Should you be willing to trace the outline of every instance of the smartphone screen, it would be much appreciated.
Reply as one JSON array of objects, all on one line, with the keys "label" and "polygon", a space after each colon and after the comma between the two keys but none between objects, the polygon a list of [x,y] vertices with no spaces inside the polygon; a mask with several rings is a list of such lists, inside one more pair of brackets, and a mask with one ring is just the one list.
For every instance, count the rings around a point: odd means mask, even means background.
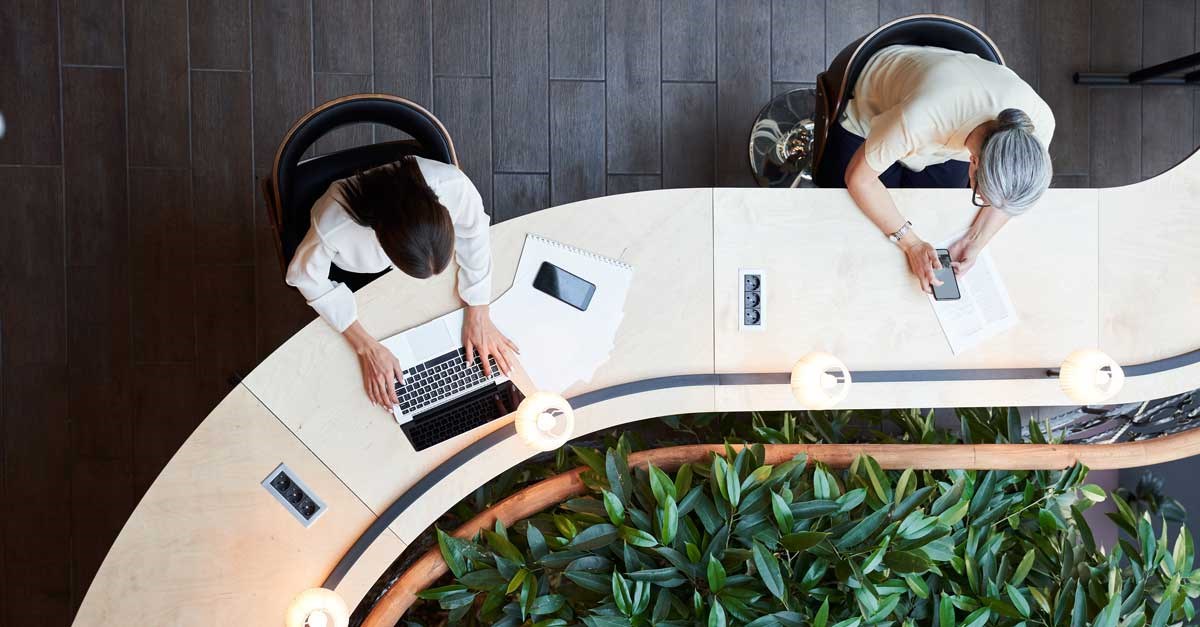
[{"label": "smartphone screen", "polygon": [[933,292],[935,300],[955,300],[961,297],[960,291],[957,282],[956,277],[951,266],[951,258],[947,250],[938,248],[937,252],[942,268],[935,271],[935,277],[943,283],[941,286],[933,285]]},{"label": "smartphone screen", "polygon": [[595,292],[595,285],[548,262],[543,262],[533,282],[535,288],[581,311],[586,311]]}]

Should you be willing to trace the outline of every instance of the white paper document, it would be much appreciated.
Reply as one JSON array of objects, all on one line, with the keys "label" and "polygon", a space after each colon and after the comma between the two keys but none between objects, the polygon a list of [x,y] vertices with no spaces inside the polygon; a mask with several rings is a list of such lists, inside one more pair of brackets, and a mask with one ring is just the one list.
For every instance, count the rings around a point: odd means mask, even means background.
[{"label": "white paper document", "polygon": [[[512,287],[491,305],[491,316],[498,329],[516,344],[520,351],[519,361],[538,390],[561,393],[577,382],[588,382],[600,366],[607,361],[615,343],[616,332],[623,318],[625,301],[632,279],[633,269],[625,263],[553,241],[530,233],[524,244]],[[549,262],[595,285],[595,291],[586,311],[581,311],[534,288],[533,281],[543,262]]]},{"label": "white paper document", "polygon": [[[953,354],[958,355],[1007,330],[1018,324],[1019,318],[1002,279],[989,253],[985,248],[979,255],[974,265],[965,275],[956,277],[962,298],[957,300],[939,301],[929,298]],[[959,238],[954,238],[936,247],[944,249]]]}]

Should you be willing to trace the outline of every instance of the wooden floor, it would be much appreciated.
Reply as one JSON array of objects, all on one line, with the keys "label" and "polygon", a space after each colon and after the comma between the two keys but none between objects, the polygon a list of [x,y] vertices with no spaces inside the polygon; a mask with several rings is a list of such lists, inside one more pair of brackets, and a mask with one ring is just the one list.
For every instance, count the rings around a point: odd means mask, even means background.
[{"label": "wooden floor", "polygon": [[[1058,185],[1118,185],[1151,176],[1178,161],[1197,145],[1197,96],[1186,88],[1084,89],[1071,85],[1072,71],[1130,69],[1196,50],[1196,0],[606,0],[123,0],[0,1],[0,107],[9,127],[0,144],[0,192],[6,207],[0,235],[0,463],[0,625],[67,625],[115,535],[150,482],[229,385],[313,316],[298,296],[284,287],[256,187],[288,125],[315,104],[346,93],[375,91],[399,94],[430,106],[452,132],[464,164],[497,222],[550,205],[631,190],[674,186],[750,185],[745,156],[748,123],[773,93],[808,82],[846,42],[897,16],[933,10],[966,18],[990,33],[1014,68],[1045,95],[1059,119],[1053,147]],[[370,127],[344,129],[318,146],[325,152],[373,139]]]}]

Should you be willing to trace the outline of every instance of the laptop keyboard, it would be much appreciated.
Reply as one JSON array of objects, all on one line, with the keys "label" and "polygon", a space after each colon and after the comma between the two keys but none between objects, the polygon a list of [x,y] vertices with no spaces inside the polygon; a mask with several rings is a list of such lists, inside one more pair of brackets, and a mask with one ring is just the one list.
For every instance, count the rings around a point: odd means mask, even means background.
[{"label": "laptop keyboard", "polygon": [[403,429],[415,451],[419,451],[481,426],[506,414],[510,410],[503,408],[496,392],[492,391],[480,395],[476,398],[456,400],[443,411],[439,408],[431,411],[429,415],[403,425]]},{"label": "laptop keyboard", "polygon": [[395,385],[400,408],[404,414],[409,415],[444,399],[468,390],[497,377],[501,374],[493,357],[489,356],[489,364],[493,373],[491,377],[485,375],[478,354],[473,364],[465,364],[465,348],[459,348],[455,350],[403,371],[404,383]]}]

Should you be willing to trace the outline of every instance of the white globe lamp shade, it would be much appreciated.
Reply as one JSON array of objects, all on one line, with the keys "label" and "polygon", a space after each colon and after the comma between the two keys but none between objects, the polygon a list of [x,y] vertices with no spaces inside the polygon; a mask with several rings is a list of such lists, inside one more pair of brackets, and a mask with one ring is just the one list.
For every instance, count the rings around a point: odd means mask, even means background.
[{"label": "white globe lamp shade", "polygon": [[285,622],[286,627],[345,627],[349,626],[350,612],[344,599],[335,591],[325,588],[313,588],[303,592],[294,599],[288,609]]},{"label": "white globe lamp shade", "polygon": [[560,395],[544,392],[537,392],[526,397],[520,404],[516,412],[515,425],[519,437],[530,446],[540,451],[552,451],[566,444],[572,436],[574,429],[574,413],[568,402]]},{"label": "white globe lamp shade", "polygon": [[790,385],[793,395],[803,408],[820,410],[832,408],[846,398],[852,381],[850,372],[842,362],[832,355],[822,352],[813,352],[802,357],[793,368]]},{"label": "white globe lamp shade", "polygon": [[1082,404],[1098,404],[1110,399],[1120,391],[1124,381],[1124,374],[1120,365],[1105,353],[1094,349],[1081,349],[1070,354],[1060,366],[1059,381],[1063,390],[1071,399]]}]

